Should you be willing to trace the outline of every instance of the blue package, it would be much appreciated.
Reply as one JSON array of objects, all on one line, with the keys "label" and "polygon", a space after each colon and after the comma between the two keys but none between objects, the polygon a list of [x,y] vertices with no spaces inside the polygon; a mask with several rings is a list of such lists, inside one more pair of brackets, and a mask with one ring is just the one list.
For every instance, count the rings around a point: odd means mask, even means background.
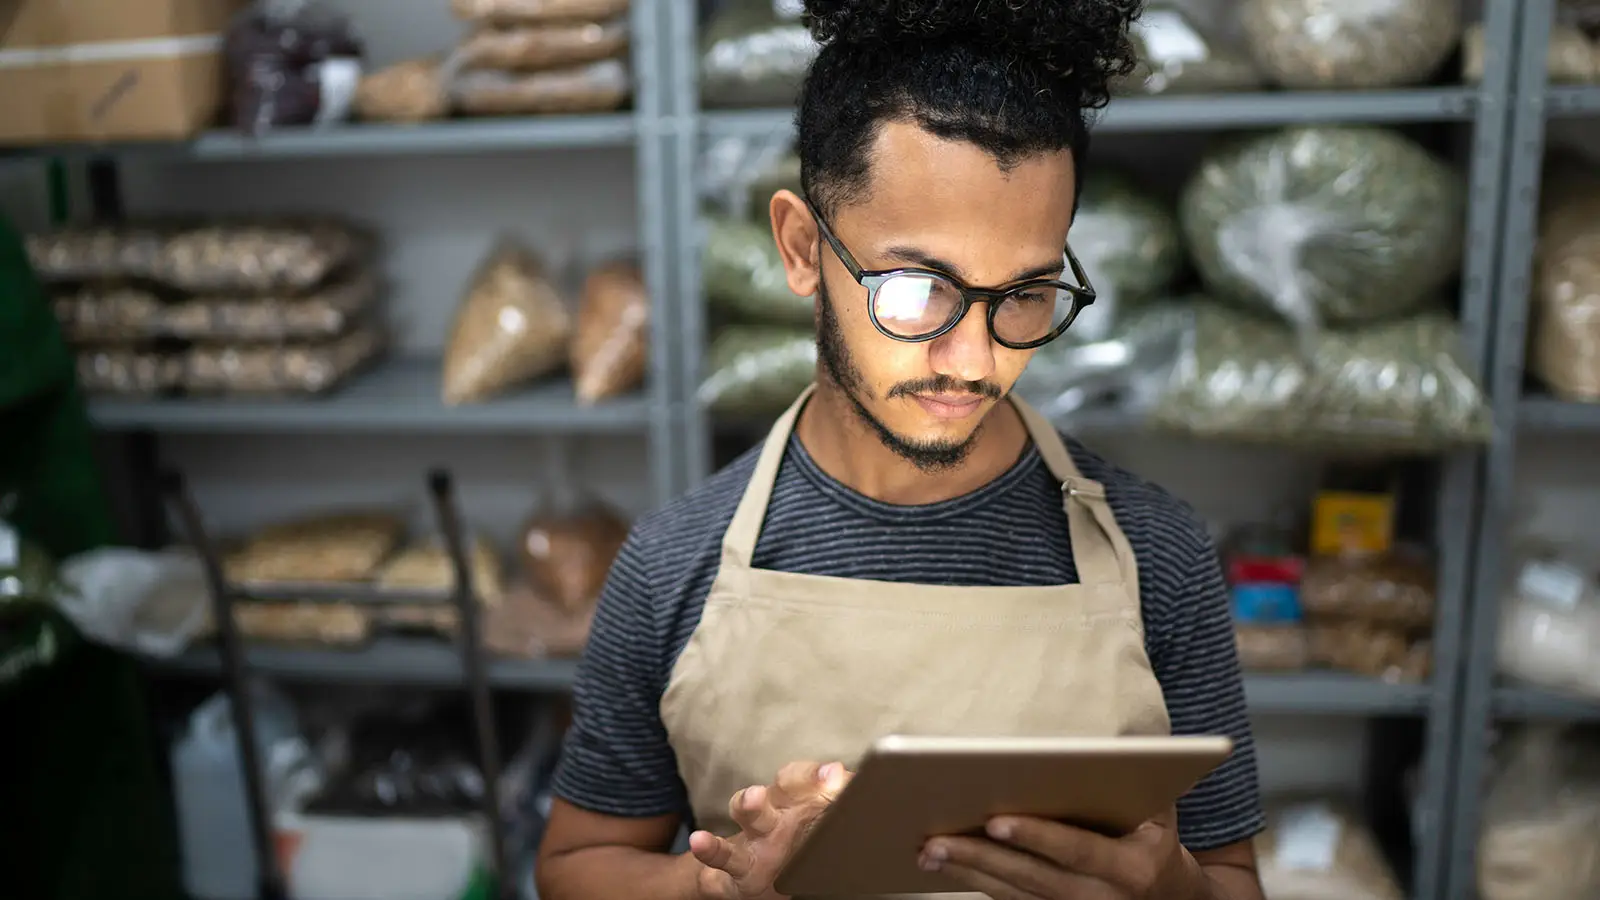
[{"label": "blue package", "polygon": [[1235,585],[1232,589],[1233,614],[1236,622],[1242,624],[1280,624],[1300,622],[1302,618],[1298,586],[1290,583],[1252,583]]}]

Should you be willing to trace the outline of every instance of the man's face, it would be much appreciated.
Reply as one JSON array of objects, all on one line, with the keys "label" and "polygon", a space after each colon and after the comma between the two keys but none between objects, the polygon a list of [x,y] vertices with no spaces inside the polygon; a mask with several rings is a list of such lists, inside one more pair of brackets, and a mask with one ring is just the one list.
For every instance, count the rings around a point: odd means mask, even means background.
[{"label": "man's face", "polygon": [[[941,140],[911,123],[886,123],[872,151],[870,189],[864,197],[837,210],[829,223],[840,241],[866,271],[912,266],[937,270],[971,287],[1002,288],[1017,283],[1021,275],[1052,266],[1051,278],[1059,274],[1073,210],[1074,172],[1069,151],[1024,158],[1005,171],[985,151],[969,143]],[[821,244],[820,280],[813,285],[819,301],[819,356],[825,371],[840,387],[861,417],[890,449],[926,471],[947,468],[965,459],[984,420],[1020,376],[1033,351],[1008,349],[994,342],[987,328],[988,304],[975,304],[952,330],[932,341],[912,343],[893,340],[877,331],[868,315],[867,294],[825,242]]]}]

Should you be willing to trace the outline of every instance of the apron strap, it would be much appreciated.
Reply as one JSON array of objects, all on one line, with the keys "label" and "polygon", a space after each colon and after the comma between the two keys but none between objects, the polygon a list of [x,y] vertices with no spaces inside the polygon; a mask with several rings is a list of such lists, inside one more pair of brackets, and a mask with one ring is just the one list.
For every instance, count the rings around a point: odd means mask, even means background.
[{"label": "apron strap", "polygon": [[1020,398],[1013,396],[1010,401],[1022,420],[1048,469],[1061,485],[1075,565],[1081,584],[1126,582],[1136,598],[1138,587],[1138,573],[1131,547],[1115,519],[1102,485],[1082,475],[1057,429],[1040,413]]},{"label": "apron strap", "polygon": [[778,471],[799,413],[814,390],[814,384],[808,386],[770,429],[754,471],[723,539],[722,550],[723,560],[749,569],[767,511]]}]

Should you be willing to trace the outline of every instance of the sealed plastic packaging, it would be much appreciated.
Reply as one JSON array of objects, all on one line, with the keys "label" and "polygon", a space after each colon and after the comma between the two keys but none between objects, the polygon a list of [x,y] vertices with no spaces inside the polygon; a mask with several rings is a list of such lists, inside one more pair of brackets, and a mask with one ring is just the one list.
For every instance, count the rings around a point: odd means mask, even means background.
[{"label": "sealed plastic packaging", "polygon": [[1310,560],[1301,583],[1300,604],[1308,617],[1354,621],[1397,629],[1426,630],[1434,623],[1436,567],[1421,553],[1397,553],[1378,557],[1357,556],[1317,557]]},{"label": "sealed plastic packaging", "polygon": [[567,344],[573,330],[573,315],[538,261],[531,253],[508,240],[502,240],[482,263],[472,279],[458,309],[444,358],[442,399],[448,406],[484,401],[508,389],[558,370],[567,360]]},{"label": "sealed plastic packaging", "polygon": [[630,5],[629,0],[451,0],[450,7],[456,17],[479,27],[502,28],[567,21],[607,21],[626,13]]},{"label": "sealed plastic packaging", "polygon": [[1183,191],[1179,220],[1199,273],[1212,295],[1273,312],[1308,332],[1323,324],[1365,323],[1405,315],[1430,303],[1456,274],[1462,251],[1464,192],[1459,175],[1419,145],[1395,133],[1372,127],[1295,127],[1233,142],[1206,158]]},{"label": "sealed plastic packaging", "polygon": [[1586,174],[1553,176],[1545,194],[1551,198],[1542,216],[1536,263],[1536,288],[1533,295],[1528,367],[1557,397],[1591,403],[1600,401],[1600,180]]},{"label": "sealed plastic packaging", "polygon": [[97,348],[79,348],[76,359],[79,385],[88,393],[117,396],[146,397],[172,392],[183,384],[184,360],[171,354],[128,346],[109,346]]},{"label": "sealed plastic packaging", "polygon": [[370,121],[421,122],[446,118],[450,114],[449,97],[445,86],[441,60],[433,57],[404,60],[364,76],[359,84],[355,101],[355,112],[359,118]]},{"label": "sealed plastic packaging", "polygon": [[810,326],[815,318],[813,298],[797,296],[788,286],[787,273],[768,224],[712,216],[707,223],[707,234],[703,254],[703,277],[707,302],[713,311],[741,322],[775,325]]},{"label": "sealed plastic packaging", "polygon": [[571,612],[553,602],[539,589],[527,584],[516,584],[508,592],[505,602],[488,611],[483,630],[485,647],[493,654],[514,658],[561,658],[578,656],[586,645],[594,614],[593,607],[577,612]]},{"label": "sealed plastic packaging", "polygon": [[463,69],[497,69],[513,71],[535,71],[580,65],[620,57],[628,49],[629,33],[627,19],[621,18],[606,22],[560,22],[551,24],[480,30],[468,35],[458,47],[452,62]]},{"label": "sealed plastic packaging", "polygon": [[1099,171],[1084,184],[1072,230],[1072,249],[1098,293],[1094,304],[1085,309],[1065,336],[1069,342],[1104,340],[1119,317],[1141,303],[1161,295],[1173,286],[1186,261],[1175,210],[1140,188],[1129,176],[1113,171]]},{"label": "sealed plastic packaging", "polygon": [[375,326],[363,325],[332,339],[309,343],[248,345],[199,345],[183,354],[181,388],[187,392],[197,394],[265,395],[314,395],[329,392],[340,385],[383,352],[386,346],[386,335]]},{"label": "sealed plastic packaging", "polygon": [[1235,92],[1259,89],[1263,80],[1248,52],[1241,48],[1229,45],[1206,32],[1184,3],[1150,3],[1130,32],[1138,55],[1137,67],[1131,75],[1117,80],[1111,87],[1116,94],[1182,94]]},{"label": "sealed plastic packaging", "polygon": [[708,373],[698,388],[697,397],[702,404],[720,414],[753,417],[781,412],[814,380],[818,360],[815,333],[809,330],[757,327],[731,326],[718,331],[707,352]]},{"label": "sealed plastic packaging", "polygon": [[1251,671],[1288,671],[1305,669],[1310,663],[1310,650],[1309,639],[1305,629],[1297,624],[1264,625],[1260,624],[1240,624],[1235,629],[1236,647],[1241,667]]},{"label": "sealed plastic packaging", "polygon": [[626,520],[604,506],[594,504],[581,511],[564,515],[537,515],[524,528],[519,545],[524,569],[529,581],[554,603],[568,612],[581,612],[594,606],[613,562],[628,534],[629,526]]},{"label": "sealed plastic packaging", "polygon": [[1478,891],[1483,900],[1591,900],[1600,895],[1600,755],[1600,743],[1592,727],[1574,727],[1540,723],[1512,733],[1497,750],[1499,765],[1486,799],[1478,848]]},{"label": "sealed plastic packaging", "polygon": [[1273,81],[1285,87],[1304,89],[1345,89],[1413,86],[1428,81],[1456,47],[1463,30],[1460,0],[1241,0],[1240,13],[1256,62]]},{"label": "sealed plastic packaging", "polygon": [[156,270],[164,244],[164,235],[158,228],[143,225],[69,227],[26,236],[26,245],[31,265],[40,279],[46,282],[97,282],[148,276]]},{"label": "sealed plastic packaging", "polygon": [[224,51],[232,91],[230,109],[233,125],[251,135],[277,128],[343,121],[348,117],[360,77],[364,48],[345,17],[318,0],[258,0],[230,26]]},{"label": "sealed plastic packaging", "polygon": [[275,602],[244,602],[231,605],[230,610],[242,636],[249,640],[262,642],[334,647],[348,647],[365,643],[372,635],[372,621],[369,609],[350,603]]},{"label": "sealed plastic packaging", "polygon": [[1316,665],[1349,672],[1397,684],[1421,684],[1430,677],[1432,662],[1431,641],[1406,630],[1358,621],[1315,622],[1308,630],[1311,661]]},{"label": "sealed plastic packaging", "polygon": [[702,104],[709,107],[739,108],[792,106],[798,99],[799,89],[819,46],[797,14],[790,15],[772,0],[730,0],[707,26],[701,42],[700,87]]},{"label": "sealed plastic packaging", "polygon": [[1180,352],[1164,360],[1146,357],[1151,369],[1127,374],[1131,410],[1148,416],[1154,426],[1195,435],[1290,444],[1419,451],[1488,440],[1489,416],[1484,396],[1462,361],[1458,327],[1446,315],[1430,313],[1360,329],[1323,331],[1302,348],[1289,327],[1214,303],[1198,301],[1179,309],[1151,311],[1154,335],[1139,335],[1139,341],[1154,344],[1162,329],[1176,329],[1181,338]]},{"label": "sealed plastic packaging", "polygon": [[[1546,54],[1546,77],[1548,82],[1556,84],[1573,84],[1590,83],[1600,79],[1600,57],[1593,43],[1581,29],[1556,22],[1551,27]],[[1484,76],[1487,45],[1485,26],[1481,23],[1474,23],[1468,26],[1462,42],[1463,83],[1474,85],[1480,84]]]},{"label": "sealed plastic packaging", "polygon": [[637,388],[644,378],[648,355],[650,331],[650,299],[638,267],[630,263],[613,263],[598,267],[587,276],[578,310],[576,327],[569,351],[570,362],[574,377],[574,392],[579,403],[584,406]]},{"label": "sealed plastic packaging", "polygon": [[523,73],[484,69],[461,72],[449,81],[451,103],[457,111],[466,115],[525,115],[611,111],[621,107],[630,96],[631,82],[627,65],[621,60],[607,60],[578,67]]},{"label": "sealed plastic packaging", "polygon": [[160,330],[164,336],[195,341],[270,342],[316,341],[334,338],[351,330],[375,304],[381,285],[377,274],[369,270],[360,270],[306,294],[297,296],[264,296],[243,298],[223,296],[200,296],[166,305]]},{"label": "sealed plastic packaging", "polygon": [[[406,547],[383,564],[377,574],[376,584],[380,589],[437,592],[444,598],[455,589],[454,567],[447,549],[439,539],[433,539]],[[427,605],[385,605],[372,611],[375,625],[392,628],[423,629],[446,635],[455,635],[459,627],[459,613],[453,601]],[[480,604],[491,607],[504,602],[505,590],[501,562],[490,543],[478,538],[471,538],[467,551],[474,594]]]},{"label": "sealed plastic packaging", "polygon": [[81,287],[75,290],[58,292],[50,299],[65,338],[74,344],[95,343],[130,343],[150,340],[165,335],[166,305],[153,292],[131,287],[109,285]]},{"label": "sealed plastic packaging", "polygon": [[1502,602],[1499,635],[1498,662],[1502,674],[1534,685],[1574,693],[1600,700],[1600,600],[1590,577],[1577,567],[1554,560],[1534,559],[1524,563],[1509,594]]},{"label": "sealed plastic packaging", "polygon": [[1373,833],[1343,805],[1328,801],[1313,800],[1276,805],[1268,812],[1268,829],[1255,838],[1263,893],[1272,900],[1403,900],[1404,892],[1387,863]]},{"label": "sealed plastic packaging", "polygon": [[401,516],[382,511],[352,510],[305,516],[279,522],[260,529],[225,560],[228,578],[241,584],[313,583],[366,581],[374,576],[383,560],[397,548],[406,527]]}]

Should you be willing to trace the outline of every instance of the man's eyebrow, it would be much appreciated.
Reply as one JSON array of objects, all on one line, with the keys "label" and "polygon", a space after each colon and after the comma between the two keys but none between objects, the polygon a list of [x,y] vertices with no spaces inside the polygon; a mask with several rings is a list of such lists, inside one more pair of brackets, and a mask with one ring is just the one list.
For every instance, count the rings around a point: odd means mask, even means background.
[{"label": "man's eyebrow", "polygon": [[[896,245],[882,251],[885,257],[921,268],[930,269],[950,276],[959,282],[968,283],[967,277],[960,266],[912,246]],[[1065,269],[1064,254],[1062,259],[1032,267],[1013,274],[1001,284],[1013,284],[1057,275]]]}]

